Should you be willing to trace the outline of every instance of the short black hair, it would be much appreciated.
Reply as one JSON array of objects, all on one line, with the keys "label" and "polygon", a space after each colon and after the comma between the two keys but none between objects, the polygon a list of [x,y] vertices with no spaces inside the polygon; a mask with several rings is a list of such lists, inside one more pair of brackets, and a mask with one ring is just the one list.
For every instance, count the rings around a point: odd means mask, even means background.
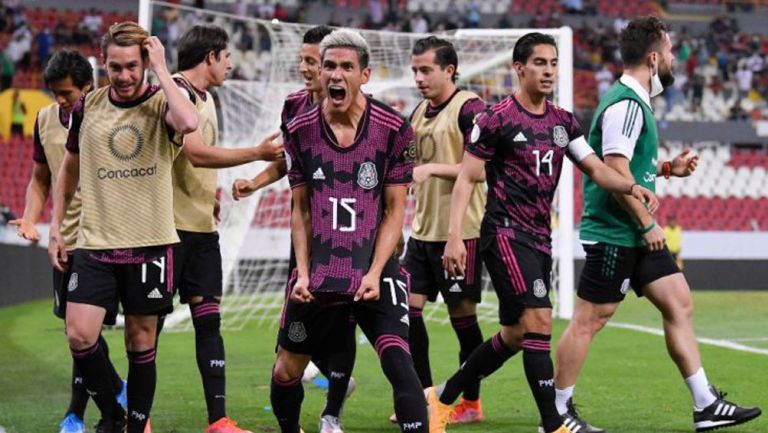
[{"label": "short black hair", "polygon": [[324,37],[331,33],[334,29],[328,26],[324,25],[319,25],[321,26],[316,26],[310,29],[304,34],[302,43],[307,44],[318,44],[322,41]]},{"label": "short black hair", "polygon": [[515,45],[513,52],[513,62],[519,62],[525,64],[532,54],[536,46],[544,44],[553,46],[557,53],[557,45],[555,40],[551,35],[547,35],[539,32],[532,32],[524,35],[519,39]]},{"label": "short black hair", "polygon": [[453,65],[455,70],[452,76],[452,81],[455,82],[458,77],[458,73],[456,71],[458,67],[458,57],[455,49],[453,45],[450,41],[433,36],[418,39],[413,46],[412,55],[420,55],[430,50],[434,50],[435,54],[435,61],[443,71],[448,65]]},{"label": "short black hair", "polygon": [[181,71],[191,69],[203,62],[210,52],[213,52],[218,61],[221,51],[227,48],[229,41],[229,37],[227,33],[223,28],[213,25],[195,25],[182,35],[177,42],[178,62],[178,70]]},{"label": "short black hair", "polygon": [[88,84],[93,84],[93,68],[86,58],[76,51],[63,49],[56,52],[49,60],[43,73],[43,78],[46,85],[50,85],[54,82],[70,77],[75,86],[82,89]]},{"label": "short black hair", "polygon": [[668,27],[663,21],[656,17],[652,16],[643,16],[631,20],[621,32],[619,36],[620,53],[625,66],[631,67],[641,65],[649,53],[659,48],[663,39],[663,35],[668,31]]}]

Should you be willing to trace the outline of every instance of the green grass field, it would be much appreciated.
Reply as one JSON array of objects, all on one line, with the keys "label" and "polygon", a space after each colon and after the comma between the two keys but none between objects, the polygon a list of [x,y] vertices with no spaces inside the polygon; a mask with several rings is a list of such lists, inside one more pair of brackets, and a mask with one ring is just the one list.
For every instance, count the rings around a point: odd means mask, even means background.
[{"label": "green grass field", "polygon": [[[614,433],[691,432],[691,404],[687,389],[666,353],[663,339],[657,335],[620,328],[608,328],[597,337],[575,395],[585,419]],[[8,433],[55,432],[68,403],[71,361],[60,321],[50,313],[50,301],[40,301],[0,310],[0,424]],[[763,350],[761,355],[710,345],[702,345],[702,354],[710,380],[730,393],[728,397],[740,403],[768,407],[768,292],[701,292],[695,294],[698,336],[720,341],[724,340]],[[243,426],[257,432],[277,432],[276,424],[269,408],[270,369],[274,358],[275,324],[257,326],[252,322],[241,330],[226,333],[229,414]],[[158,360],[158,387],[152,415],[154,433],[205,431],[206,414],[194,353],[194,338],[191,332],[170,332],[162,335]],[[483,382],[482,397],[487,421],[473,426],[450,427],[449,431],[484,432],[535,432],[538,419],[522,369],[521,357],[517,356],[498,372]],[[390,389],[379,368],[374,352],[369,345],[359,346],[354,375],[358,381],[358,388],[346,405],[343,418],[346,432],[395,432],[396,428],[386,421],[392,410]],[[457,343],[450,327],[436,321],[429,324],[433,373],[436,381],[443,381],[457,366]],[[657,328],[661,325],[658,315],[646,301],[628,297],[614,321]],[[313,385],[307,385],[302,421],[307,433],[316,432],[318,415],[323,404],[324,392]],[[125,375],[126,363],[120,331],[105,331],[118,370]],[[768,415],[728,432],[768,433]],[[86,415],[88,425],[95,424],[98,412],[91,403]],[[496,329],[495,322],[483,323],[484,336],[489,337]],[[557,321],[555,334],[562,332],[565,322]]]}]

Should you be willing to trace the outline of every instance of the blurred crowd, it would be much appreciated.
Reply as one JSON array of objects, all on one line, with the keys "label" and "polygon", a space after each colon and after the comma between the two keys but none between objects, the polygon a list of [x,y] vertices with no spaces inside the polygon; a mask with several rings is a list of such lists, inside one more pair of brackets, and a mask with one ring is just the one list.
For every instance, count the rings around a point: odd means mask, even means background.
[{"label": "blurred crowd", "polygon": [[[706,31],[692,32],[683,26],[673,25],[671,34],[677,56],[676,80],[673,88],[667,90],[663,98],[657,98],[657,111],[671,120],[710,120],[766,118],[768,93],[768,35],[741,32],[737,20],[724,16],[713,19]],[[20,0],[3,0],[0,9],[0,90],[12,87],[43,87],[39,75],[53,50],[62,46],[75,46],[87,55],[98,55],[98,37],[112,21],[136,17],[131,14],[107,14],[95,9],[84,11],[46,10],[30,7]],[[407,0],[323,0],[333,12],[329,13],[327,25],[419,33],[448,31],[461,28],[473,28],[485,24],[477,2],[449,0],[443,13],[428,13],[420,8],[412,11]],[[586,21],[574,31],[574,58],[577,108],[588,111],[621,72],[621,63],[618,47],[618,34],[627,21],[620,14],[612,22],[603,20],[589,26]],[[531,28],[560,27],[564,15],[594,15],[598,13],[596,0],[560,0],[554,12],[542,13],[538,10],[524,18],[512,10],[500,16],[495,24],[499,28],[533,27]],[[233,15],[291,22],[309,22],[308,11],[312,5],[306,0],[300,0],[295,8],[288,9],[276,0],[269,0],[256,4],[248,0],[235,0],[228,7]],[[271,42],[263,26],[238,23],[233,27],[232,44],[246,58],[258,63],[259,55],[270,50]],[[171,48],[185,26],[178,11],[166,8],[154,15],[153,30]],[[260,69],[236,69],[236,78],[256,79]],[[357,13],[344,13],[344,20],[337,11],[342,2]],[[194,5],[204,9],[206,0],[195,0]],[[168,49],[169,62],[173,62],[173,49]]]}]

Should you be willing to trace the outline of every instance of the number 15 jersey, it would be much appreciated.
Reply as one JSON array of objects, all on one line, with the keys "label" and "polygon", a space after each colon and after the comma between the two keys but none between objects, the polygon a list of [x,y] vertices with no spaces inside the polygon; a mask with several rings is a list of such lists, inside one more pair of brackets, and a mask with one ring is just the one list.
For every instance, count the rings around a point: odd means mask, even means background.
[{"label": "number 15 jersey", "polygon": [[334,134],[322,114],[321,104],[315,104],[293,119],[285,128],[288,176],[291,188],[307,185],[311,209],[312,238],[310,248],[310,291],[353,295],[358,288],[371,263],[378,229],[383,217],[384,205],[383,192],[385,187],[411,184],[414,158],[415,152],[411,125],[391,108],[372,98],[368,98],[365,111],[359,122],[355,140],[350,146],[341,148],[337,143]]}]

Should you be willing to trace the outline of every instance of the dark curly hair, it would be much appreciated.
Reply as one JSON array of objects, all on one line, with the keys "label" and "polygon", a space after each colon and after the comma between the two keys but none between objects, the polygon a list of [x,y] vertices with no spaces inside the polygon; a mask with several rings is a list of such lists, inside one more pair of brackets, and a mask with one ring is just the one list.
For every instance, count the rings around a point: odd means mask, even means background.
[{"label": "dark curly hair", "polygon": [[57,81],[70,77],[75,86],[82,89],[88,84],[93,83],[93,68],[86,58],[79,53],[72,50],[62,49],[54,54],[49,60],[43,73],[43,78],[46,85],[49,85]]}]

